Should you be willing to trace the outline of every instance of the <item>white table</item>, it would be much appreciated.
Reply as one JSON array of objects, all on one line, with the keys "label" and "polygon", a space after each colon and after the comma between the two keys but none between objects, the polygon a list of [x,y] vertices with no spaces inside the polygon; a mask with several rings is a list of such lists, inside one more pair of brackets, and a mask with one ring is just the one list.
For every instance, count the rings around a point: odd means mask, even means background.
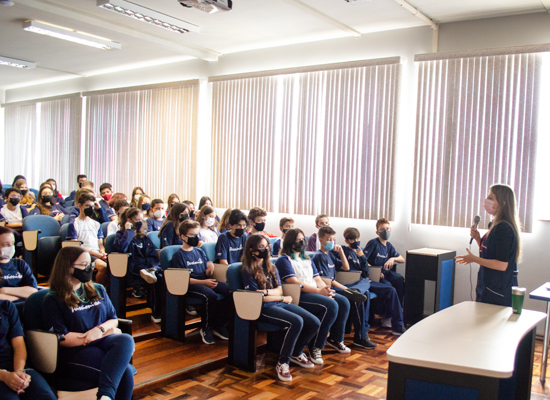
[{"label": "white table", "polygon": [[[512,390],[516,393],[515,398],[530,399],[530,393],[536,324],[547,317],[544,313],[524,309],[522,315],[514,315],[511,308],[473,302],[465,302],[450,307],[428,317],[414,325],[399,338],[387,351],[387,357],[390,362],[388,381],[388,399],[414,398],[408,392],[430,388],[431,392],[441,389],[445,393],[442,398],[469,398],[468,393],[474,398],[507,398],[503,393]],[[465,390],[459,396],[457,387]]]}]

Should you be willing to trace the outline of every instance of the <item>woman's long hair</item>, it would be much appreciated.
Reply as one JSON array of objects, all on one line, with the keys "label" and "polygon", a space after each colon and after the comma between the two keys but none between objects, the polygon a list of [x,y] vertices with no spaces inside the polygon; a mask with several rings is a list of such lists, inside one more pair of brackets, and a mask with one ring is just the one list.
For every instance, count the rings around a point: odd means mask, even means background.
[{"label": "woman's long hair", "polygon": [[158,237],[161,237],[161,233],[169,221],[172,221],[173,228],[177,237],[178,234],[178,230],[180,222],[179,221],[179,215],[185,211],[186,209],[189,214],[189,208],[186,204],[182,203],[177,203],[171,208],[168,217],[164,221],[159,230]]},{"label": "woman's long hair", "polygon": [[[73,291],[73,286],[71,282],[71,269],[77,260],[86,250],[80,247],[74,246],[70,246],[61,249],[58,253],[56,257],[49,281],[50,289],[55,292],[58,297],[70,308],[77,307],[80,301]],[[102,299],[99,295],[92,282],[92,281],[83,284],[86,297],[90,302]]]},{"label": "woman's long hair", "polygon": [[[307,244],[305,237],[305,235],[301,229],[297,228],[294,228],[287,231],[285,235],[280,253],[282,255],[288,255],[291,259],[295,259],[295,252],[293,246],[296,241],[298,234],[301,233],[304,237],[304,242]],[[305,253],[305,250],[300,253],[300,258],[304,260],[310,259]]]},{"label": "woman's long hair", "polygon": [[[119,231],[124,231],[126,223],[129,221],[133,224],[130,220],[142,212],[139,208],[135,207],[129,207],[125,212],[120,215],[120,221],[119,223],[120,227]],[[136,235],[140,238],[144,237],[147,233],[147,225],[146,220],[142,221],[142,226],[140,230],[136,231]]]},{"label": "woman's long hair", "polygon": [[[200,224],[202,229],[202,224],[207,218],[206,216],[210,214],[215,211],[213,207],[205,205],[200,210],[197,215],[196,220]],[[215,224],[211,226],[205,228],[211,230],[217,234],[216,226],[218,225],[218,222],[215,218]]]},{"label": "woman's long hair", "polygon": [[140,190],[142,194],[141,195],[142,197],[145,193],[145,191],[140,187],[135,187],[132,192],[131,197],[130,205],[133,207],[135,207],[137,206],[137,202],[135,199],[135,197],[137,190]]},{"label": "woman's long hair", "polygon": [[520,262],[521,258],[521,243],[520,239],[521,223],[519,218],[516,199],[514,191],[509,185],[501,184],[494,184],[490,189],[494,194],[499,207],[493,218],[493,223],[491,230],[501,221],[506,221],[513,227],[516,233],[517,243],[516,262]]},{"label": "woman's long hair", "polygon": [[[262,264],[256,266],[256,258],[252,255],[252,251],[257,251],[259,245],[264,239],[269,246],[269,240],[261,234],[256,233],[249,236],[246,242],[243,255],[241,259],[243,270],[253,276],[260,290],[274,288],[280,285],[280,282],[277,280],[275,267],[271,262],[269,257],[263,260]],[[271,281],[275,282],[275,286],[271,285]]]},{"label": "woman's long hair", "polygon": [[50,206],[46,206],[43,202],[43,197],[42,192],[46,189],[50,189],[54,194],[52,197],[56,200],[54,196],[55,196],[53,189],[49,183],[43,183],[40,187],[36,203],[37,203],[37,207],[42,215],[51,215],[52,208],[54,203],[50,203]]}]

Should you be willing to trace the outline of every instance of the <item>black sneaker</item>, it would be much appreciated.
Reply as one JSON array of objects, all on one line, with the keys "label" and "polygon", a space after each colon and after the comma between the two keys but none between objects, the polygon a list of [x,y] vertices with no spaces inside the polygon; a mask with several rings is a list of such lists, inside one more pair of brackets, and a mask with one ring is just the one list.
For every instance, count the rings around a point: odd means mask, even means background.
[{"label": "black sneaker", "polygon": [[351,290],[350,289],[346,289],[346,290],[339,291],[338,293],[347,298],[350,302],[359,303],[363,302],[367,300],[366,296],[360,292]]},{"label": "black sneaker", "polygon": [[209,328],[207,329],[203,329],[201,327],[200,331],[200,334],[203,342],[206,344],[214,344],[215,342],[214,336],[212,331],[213,330]]},{"label": "black sneaker", "polygon": [[223,340],[228,340],[229,338],[229,334],[227,328],[224,326],[220,327],[218,327],[213,329],[213,334]]},{"label": "black sneaker", "polygon": [[351,352],[351,350],[346,346],[345,345],[343,341],[342,342],[338,342],[333,339],[330,338],[330,336],[327,340],[326,344],[335,349],[340,353],[342,353],[346,354]]},{"label": "black sneaker", "polygon": [[358,339],[354,339],[353,344],[356,346],[361,347],[367,349],[373,349],[377,347],[377,344],[370,340],[368,336],[366,336],[366,337]]},{"label": "black sneaker", "polygon": [[399,336],[405,333],[406,329],[403,324],[396,329],[397,330],[392,330],[392,334],[396,336]]},{"label": "black sneaker", "polygon": [[140,286],[135,286],[132,291],[132,296],[136,298],[141,298],[145,296],[145,292],[144,292],[142,287]]}]

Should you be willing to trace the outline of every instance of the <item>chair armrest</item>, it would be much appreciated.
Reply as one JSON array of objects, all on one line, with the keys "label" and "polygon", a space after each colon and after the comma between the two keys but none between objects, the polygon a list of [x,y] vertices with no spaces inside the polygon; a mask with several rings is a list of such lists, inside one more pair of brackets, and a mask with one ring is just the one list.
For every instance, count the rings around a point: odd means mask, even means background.
[{"label": "chair armrest", "polygon": [[344,285],[352,284],[360,280],[361,276],[361,271],[340,271],[336,273],[336,281]]},{"label": "chair armrest", "polygon": [[260,316],[263,303],[263,297],[262,293],[255,291],[238,290],[233,293],[233,300],[235,305],[235,309],[237,314],[241,319],[246,320],[257,320]]},{"label": "chair armrest", "polygon": [[122,332],[127,334],[132,335],[132,320],[119,318],[118,321],[118,327]]},{"label": "chair armrest", "polygon": [[40,330],[26,330],[25,335],[26,345],[28,350],[28,354],[34,368],[40,372],[50,374],[55,372],[57,365],[59,342],[63,340],[65,336]]},{"label": "chair armrest", "polygon": [[122,278],[126,276],[128,267],[129,254],[125,253],[111,253],[107,256],[109,268],[112,275],[119,278]]},{"label": "chair armrest", "polygon": [[382,267],[373,266],[369,266],[369,278],[371,281],[378,282],[380,281],[380,276],[382,268]]},{"label": "chair armrest", "polygon": [[77,247],[81,246],[82,242],[77,240],[66,240],[61,242],[61,247],[63,248],[73,246],[77,246]]},{"label": "chair armrest", "polygon": [[214,272],[212,277],[217,281],[220,282],[227,283],[227,270],[229,266],[230,265],[222,264],[214,264]]},{"label": "chair armrest", "polygon": [[283,295],[286,296],[291,296],[293,300],[292,301],[293,304],[298,305],[299,303],[301,292],[302,285],[298,283],[285,283],[283,284],[282,285]]},{"label": "chair armrest", "polygon": [[190,275],[193,269],[173,268],[169,268],[164,271],[164,275],[167,289],[170,294],[175,295],[181,296],[186,294],[188,290],[189,285]]},{"label": "chair armrest", "polygon": [[326,285],[330,287],[332,286],[332,278],[328,277],[321,277],[321,278]]},{"label": "chair armrest", "polygon": [[35,250],[36,250],[38,241],[38,234],[42,232],[39,230],[30,230],[26,231],[23,231],[22,234],[24,246],[27,251],[31,252]]}]

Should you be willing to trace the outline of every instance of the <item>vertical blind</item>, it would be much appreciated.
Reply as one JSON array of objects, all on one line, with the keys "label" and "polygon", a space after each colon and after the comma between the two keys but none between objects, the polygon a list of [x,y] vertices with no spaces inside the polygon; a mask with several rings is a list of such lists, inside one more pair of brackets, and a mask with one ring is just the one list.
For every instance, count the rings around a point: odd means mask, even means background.
[{"label": "vertical blind", "polygon": [[535,160],[537,137],[537,104],[540,81],[541,58],[540,54],[527,53],[523,54],[497,55],[425,61],[419,63],[418,94],[412,216],[412,223],[451,226],[470,226],[474,215],[480,214],[485,227],[490,218],[483,210],[482,203],[491,185],[497,183],[509,184],[514,190],[517,197],[520,217],[525,231],[530,232],[532,228],[532,211],[534,191]]},{"label": "vertical blind", "polygon": [[86,171],[88,178],[94,181],[98,187],[103,182],[111,183],[115,192],[122,192],[130,195],[134,186],[141,186],[150,197],[164,199],[172,192],[178,193],[180,199],[195,198],[197,154],[196,142],[198,107],[198,81],[197,84],[181,87],[151,89],[92,94],[86,95],[86,112],[87,116],[86,131]]},{"label": "vertical blind", "polygon": [[213,166],[212,193],[220,207],[238,207],[246,209],[259,206],[275,212],[305,214],[326,213],[335,217],[374,219],[381,217],[394,218],[394,155],[395,126],[400,65],[396,64],[376,65],[217,81],[213,82],[213,117],[212,130]]}]

